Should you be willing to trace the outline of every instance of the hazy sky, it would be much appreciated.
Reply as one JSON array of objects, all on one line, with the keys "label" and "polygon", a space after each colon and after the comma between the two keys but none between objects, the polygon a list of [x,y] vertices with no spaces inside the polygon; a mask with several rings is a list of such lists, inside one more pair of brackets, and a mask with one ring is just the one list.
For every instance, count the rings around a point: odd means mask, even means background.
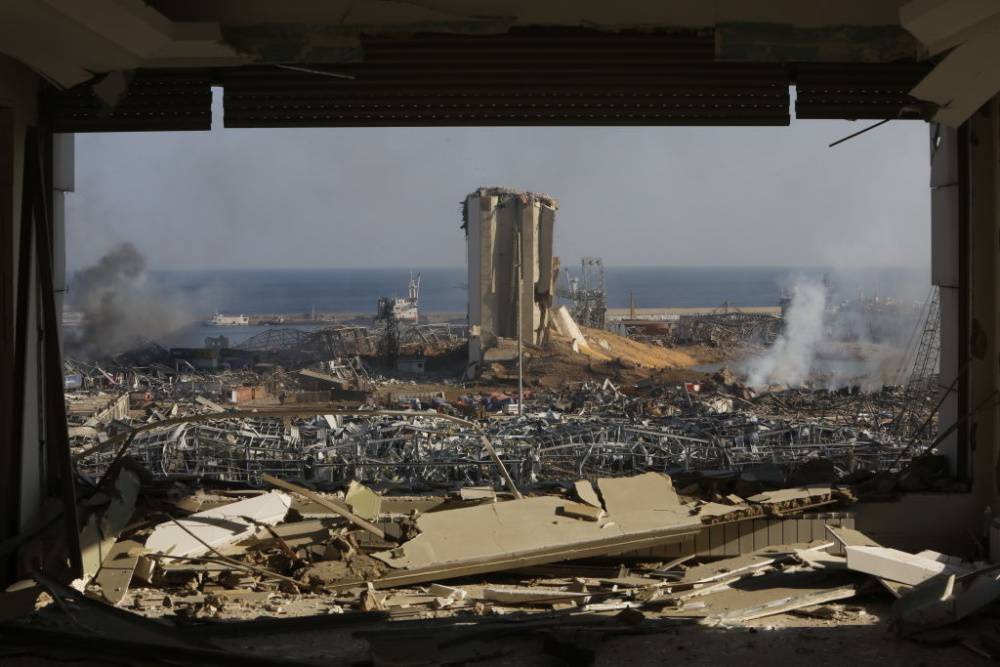
[{"label": "hazy sky", "polygon": [[831,149],[827,144],[871,122],[800,121],[787,128],[683,128],[221,129],[221,96],[217,91],[213,132],[86,134],[77,135],[76,190],[67,201],[68,262],[71,270],[90,264],[116,243],[130,240],[146,254],[153,268],[263,268],[387,266],[409,267],[460,266],[466,263],[459,202],[479,186],[504,186],[546,192],[558,198],[556,253],[572,264],[582,255],[601,255],[607,265],[684,265],[827,266],[928,265],[930,251],[927,126],[914,120],[893,122]]}]

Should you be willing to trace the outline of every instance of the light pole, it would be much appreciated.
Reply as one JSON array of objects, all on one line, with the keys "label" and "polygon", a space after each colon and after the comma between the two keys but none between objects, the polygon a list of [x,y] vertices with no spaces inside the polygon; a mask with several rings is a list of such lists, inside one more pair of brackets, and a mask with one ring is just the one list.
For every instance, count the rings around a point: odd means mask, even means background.
[{"label": "light pole", "polygon": [[523,253],[522,220],[518,224],[516,232],[517,252],[517,341],[518,367],[518,416],[523,416],[523,373],[522,308],[523,272]]}]

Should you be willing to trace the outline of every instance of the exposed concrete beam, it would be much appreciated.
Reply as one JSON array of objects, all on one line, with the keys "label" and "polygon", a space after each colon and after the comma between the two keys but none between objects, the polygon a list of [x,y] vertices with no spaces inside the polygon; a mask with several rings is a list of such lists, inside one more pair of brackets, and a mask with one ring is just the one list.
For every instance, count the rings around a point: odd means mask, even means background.
[{"label": "exposed concrete beam", "polygon": [[936,104],[941,108],[933,119],[948,126],[957,127],[971,117],[974,112],[1000,91],[1000,67],[996,67],[1000,59],[1000,22],[989,21],[992,25],[985,25],[970,39],[955,49],[910,92],[913,96]]},{"label": "exposed concrete beam", "polygon": [[74,21],[81,27],[124,49],[137,57],[143,57],[164,47],[173,40],[173,22],[140,0],[90,0],[83,2],[76,0],[40,0],[65,17]]},{"label": "exposed concrete beam", "polygon": [[1000,4],[995,0],[913,0],[899,9],[900,22],[903,27],[928,47],[929,53],[936,54],[970,38],[969,30],[975,30],[983,21],[1000,14]]},{"label": "exposed concrete beam", "polygon": [[716,57],[720,60],[758,62],[889,62],[923,57],[925,49],[917,39],[897,25],[862,26],[846,25],[827,27],[800,27],[784,23],[745,22],[741,23],[720,23],[715,29]]},{"label": "exposed concrete beam", "polygon": [[6,0],[0,4],[0,51],[24,63],[51,80],[67,87],[87,81],[98,73],[137,69],[141,67],[234,65],[250,62],[251,58],[223,43],[219,26],[213,23],[174,23],[140,0],[95,0],[84,3],[77,0]]},{"label": "exposed concrete beam", "polygon": [[621,29],[655,27],[703,28],[726,22],[781,23],[801,27],[898,25],[898,9],[905,0],[715,0],[672,0],[668,2],[650,2],[646,0],[622,0],[612,3],[600,0],[481,0],[472,6],[467,0],[300,0],[293,3],[278,3],[271,0],[150,0],[151,4],[176,21],[216,20],[227,26],[298,24],[318,26],[380,26],[384,29],[416,28],[421,25],[433,30],[445,25],[503,22],[514,25],[583,26],[605,29]]},{"label": "exposed concrete beam", "polygon": [[923,43],[932,55],[954,48],[934,70],[910,92],[913,96],[936,104],[939,108],[934,120],[953,127],[959,126],[1000,90],[1000,69],[995,64],[1000,61],[1000,4],[994,0],[913,0],[899,9],[901,25]]}]

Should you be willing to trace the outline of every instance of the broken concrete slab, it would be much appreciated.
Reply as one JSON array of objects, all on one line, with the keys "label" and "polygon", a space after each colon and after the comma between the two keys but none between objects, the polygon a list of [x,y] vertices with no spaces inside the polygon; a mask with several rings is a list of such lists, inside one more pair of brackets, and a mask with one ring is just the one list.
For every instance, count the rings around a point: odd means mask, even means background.
[{"label": "broken concrete slab", "polygon": [[806,565],[818,569],[837,569],[842,570],[847,569],[847,558],[829,553],[823,550],[806,549],[795,549],[795,556]]},{"label": "broken concrete slab", "polygon": [[971,615],[980,609],[1000,598],[1000,571],[993,567],[987,569],[962,576],[958,578],[959,588],[955,594],[955,613],[956,621]]},{"label": "broken concrete slab", "polygon": [[304,497],[342,517],[361,528],[381,539],[385,539],[385,533],[379,528],[363,518],[351,512],[344,509],[339,505],[322,496],[322,495],[300,486],[268,474],[261,475],[263,481],[271,485],[297,494]]},{"label": "broken concrete slab", "polygon": [[782,489],[760,493],[745,499],[750,504],[759,506],[766,512],[770,514],[785,514],[791,512],[798,512],[806,509],[836,502],[832,488],[828,485],[816,485]]},{"label": "broken concrete slab", "polygon": [[604,499],[604,506],[609,513],[619,513],[656,508],[671,509],[680,505],[679,498],[668,475],[655,472],[649,472],[638,475],[614,478],[601,478],[596,481],[601,495]]},{"label": "broken concrete slab", "polygon": [[481,594],[482,599],[507,604],[541,603],[548,604],[554,601],[571,600],[580,600],[591,597],[588,593],[569,591],[540,587],[506,587],[484,587]]},{"label": "broken concrete slab", "polygon": [[380,515],[382,500],[381,496],[359,482],[355,481],[351,481],[345,495],[345,501],[356,515],[369,521],[373,521]]},{"label": "broken concrete slab", "polygon": [[891,611],[892,621],[904,635],[920,629],[944,626],[955,620],[953,594],[955,583],[954,574],[931,578],[900,597],[893,604]]},{"label": "broken concrete slab", "polygon": [[101,596],[109,603],[113,605],[120,604],[128,590],[143,551],[143,545],[135,540],[122,540],[114,545],[94,579],[94,583],[99,586]]},{"label": "broken concrete slab", "polygon": [[459,496],[462,500],[471,501],[478,501],[487,500],[495,502],[497,499],[496,491],[491,487],[462,487],[459,491]]},{"label": "broken concrete slab", "polygon": [[972,615],[1000,598],[1000,567],[991,566],[965,575],[945,574],[929,579],[909,591],[893,604],[892,617],[902,634],[910,634],[916,631],[949,625]]},{"label": "broken concrete slab", "polygon": [[826,542],[810,546],[806,544],[796,545],[783,545],[765,548],[751,553],[694,566],[686,570],[679,584],[688,585],[704,584],[762,571],[777,563],[791,560],[796,553],[805,551],[818,552],[827,546]]},{"label": "broken concrete slab", "polygon": [[[851,528],[837,527],[826,525],[826,531],[835,539],[835,547],[829,550],[832,555],[846,557],[846,548],[850,546],[858,546],[881,547],[879,543],[860,531]],[[875,580],[879,583],[897,599],[909,592],[912,587],[906,584],[875,576]]]},{"label": "broken concrete slab", "polygon": [[126,467],[122,467],[115,479],[113,496],[108,500],[107,505],[103,510],[92,513],[86,521],[80,534],[80,540],[85,580],[93,577],[99,570],[103,561],[108,558],[120,533],[126,527],[134,512],[141,487],[141,481],[138,473]]},{"label": "broken concrete slab", "polygon": [[564,515],[589,521],[598,521],[606,516],[605,511],[601,508],[582,503],[566,502],[560,509],[561,513]]},{"label": "broken concrete slab", "polygon": [[339,519],[329,518],[311,519],[278,524],[269,531],[261,530],[253,537],[241,543],[248,547],[258,549],[263,549],[276,546],[279,539],[288,546],[295,548],[324,543],[330,539],[332,530],[336,528],[339,523]]},{"label": "broken concrete slab", "polygon": [[[857,575],[846,571],[798,569],[793,568],[784,570],[770,570],[763,572],[746,572],[744,576],[709,584],[697,594],[673,593],[665,599],[681,601],[681,606],[675,611],[666,608],[665,613],[715,618],[715,622],[738,622],[853,596],[859,579]],[[654,601],[652,605],[662,605],[661,601]]]},{"label": "broken concrete slab", "polygon": [[962,558],[945,554],[932,550],[923,550],[915,554],[916,556],[941,563],[948,567],[950,572],[957,574],[965,574],[989,566],[984,562],[974,563],[966,561]]},{"label": "broken concrete slab", "polygon": [[749,505],[743,504],[736,505],[712,502],[705,502],[697,506],[697,516],[705,523],[714,523],[720,520],[737,520],[746,516],[752,511]]},{"label": "broken concrete slab", "polygon": [[439,584],[433,584],[428,587],[427,593],[436,598],[445,598],[458,601],[465,600],[468,596],[468,592],[462,588],[451,587]]},{"label": "broken concrete slab", "polygon": [[779,614],[820,604],[851,598],[856,594],[856,588],[853,584],[825,590],[815,591],[781,597],[761,604],[731,611],[719,615],[706,617],[705,623],[711,625],[737,623]]},{"label": "broken concrete slab", "polygon": [[893,549],[876,546],[846,546],[845,550],[849,569],[892,581],[910,585],[916,585],[945,572],[949,566],[944,563]]},{"label": "broken concrete slab", "polygon": [[828,526],[826,528],[827,532],[843,547],[852,546],[883,546],[860,531],[853,529],[841,527]]},{"label": "broken concrete slab", "polygon": [[435,512],[418,517],[416,523],[419,535],[393,550],[372,554],[392,568],[376,585],[381,587],[416,583],[614,553],[680,540],[698,530],[701,523],[679,504],[669,477],[658,473],[648,473],[637,477],[599,480],[598,484],[607,506],[608,517],[598,522],[584,521],[562,515],[559,509],[567,504],[564,499],[548,496],[525,498],[501,503]]},{"label": "broken concrete slab", "polygon": [[[275,491],[201,512],[176,520],[183,528],[172,521],[158,525],[147,540],[145,546],[147,551],[169,555],[195,557],[207,554],[210,550],[207,544],[214,548],[232,544],[253,535],[256,529],[255,523],[273,525],[283,520],[291,505],[291,499],[287,494]],[[253,523],[242,517],[252,519]]]},{"label": "broken concrete slab", "polygon": [[589,480],[579,480],[574,483],[574,491],[577,498],[583,503],[599,508],[604,508],[597,493],[592,484]]}]

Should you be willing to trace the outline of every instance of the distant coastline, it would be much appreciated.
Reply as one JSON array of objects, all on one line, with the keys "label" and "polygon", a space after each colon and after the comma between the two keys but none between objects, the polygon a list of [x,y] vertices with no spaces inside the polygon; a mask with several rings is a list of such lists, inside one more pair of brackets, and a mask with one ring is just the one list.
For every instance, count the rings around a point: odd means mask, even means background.
[{"label": "distant coastline", "polygon": [[[374,313],[379,296],[404,296],[411,267],[392,269],[352,269],[153,271],[146,278],[168,292],[184,296],[201,315],[209,316],[216,311],[228,314],[276,314],[306,316],[313,312],[345,314]],[[821,280],[827,269],[773,268],[626,268],[606,267],[605,284],[609,309],[627,309],[632,298],[637,308],[713,308],[728,303],[731,308],[777,306],[782,289],[799,275]],[[923,301],[929,288],[929,270],[891,268],[832,273],[832,281],[844,298],[854,298],[860,293]],[[468,279],[464,268],[422,269],[421,308],[424,312],[464,313],[467,301],[466,284]],[[576,275],[575,264],[563,264],[563,274]]]}]

